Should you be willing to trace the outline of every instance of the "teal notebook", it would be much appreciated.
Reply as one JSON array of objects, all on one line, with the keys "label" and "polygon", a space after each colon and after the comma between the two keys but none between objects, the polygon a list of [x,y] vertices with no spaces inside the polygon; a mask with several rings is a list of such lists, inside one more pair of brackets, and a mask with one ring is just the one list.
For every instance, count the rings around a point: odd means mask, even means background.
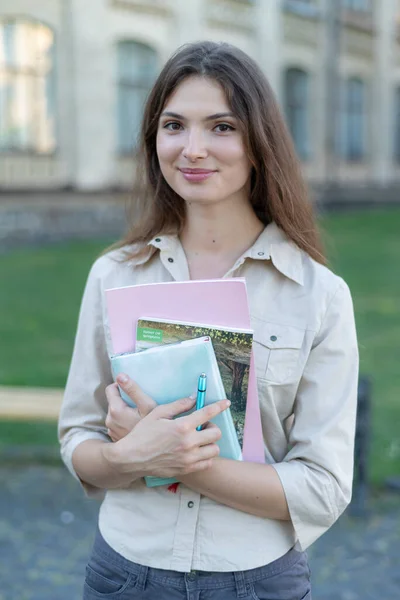
[{"label": "teal notebook", "polygon": [[[143,390],[159,404],[171,402],[181,398],[190,396],[196,392],[199,374],[205,373],[207,377],[206,405],[226,398],[225,392],[210,336],[206,336],[172,344],[162,345],[135,353],[126,353],[111,357],[111,365],[114,378],[121,372],[128,374]],[[242,459],[241,448],[236,433],[230,409],[227,409],[212,420],[221,430],[222,436],[218,443],[221,457],[238,460]],[[172,483],[178,481],[170,478],[145,477],[146,484],[150,487]],[[135,406],[130,398],[120,389],[121,396],[128,405]]]},{"label": "teal notebook", "polygon": [[195,338],[207,336],[211,338],[212,343],[227,398],[231,401],[230,409],[240,445],[243,449],[244,426],[247,406],[248,386],[253,337],[253,331],[248,329],[227,327],[155,318],[145,317],[138,319],[136,331],[136,342],[135,351],[139,352],[152,347],[179,342]]}]

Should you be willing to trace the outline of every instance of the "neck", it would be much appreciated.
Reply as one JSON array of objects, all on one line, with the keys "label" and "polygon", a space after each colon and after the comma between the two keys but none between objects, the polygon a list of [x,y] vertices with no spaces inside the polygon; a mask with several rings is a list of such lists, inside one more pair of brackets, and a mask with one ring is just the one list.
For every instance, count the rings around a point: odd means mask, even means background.
[{"label": "neck", "polygon": [[182,245],[189,260],[194,257],[198,258],[211,256],[234,261],[253,244],[264,228],[263,224],[258,218],[249,202],[237,202],[233,201],[214,205],[200,205],[188,204],[187,209],[186,222],[180,237]]}]

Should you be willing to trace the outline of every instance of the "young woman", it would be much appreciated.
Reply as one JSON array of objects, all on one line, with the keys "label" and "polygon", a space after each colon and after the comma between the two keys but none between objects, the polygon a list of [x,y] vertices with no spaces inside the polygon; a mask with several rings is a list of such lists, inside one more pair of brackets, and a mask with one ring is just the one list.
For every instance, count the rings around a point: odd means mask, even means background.
[{"label": "young woman", "polygon": [[[293,147],[270,87],[256,64],[241,51],[226,44],[206,42],[184,46],[169,60],[156,81],[145,108],[142,131],[142,187],[135,197],[132,224],[128,236],[95,263],[89,276],[83,298],[75,346],[59,426],[63,460],[90,496],[105,495],[100,509],[99,529],[87,569],[84,598],[225,600],[239,598],[290,600],[311,599],[310,574],[305,549],[330,527],[350,502],[358,367],[358,356],[352,302],[346,283],[326,268],[311,208]],[[180,399],[167,406],[157,406],[130,379],[120,376],[119,383],[139,408],[134,410],[124,404],[112,379],[109,360],[110,348],[102,295],[106,288],[152,282],[239,276],[246,277],[254,336],[254,351],[265,448],[265,464],[230,461],[218,457],[219,428],[206,423],[229,405],[226,400],[187,416],[173,419],[193,406],[193,399]],[[174,476],[182,483],[176,488],[147,488],[143,475]],[[195,430],[198,424],[207,424],[201,432]]]}]

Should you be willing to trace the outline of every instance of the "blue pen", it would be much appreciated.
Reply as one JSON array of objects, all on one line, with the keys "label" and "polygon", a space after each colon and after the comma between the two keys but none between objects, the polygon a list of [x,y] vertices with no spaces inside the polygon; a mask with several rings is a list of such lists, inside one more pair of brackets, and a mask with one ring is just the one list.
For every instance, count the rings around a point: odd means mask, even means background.
[{"label": "blue pen", "polygon": [[[203,408],[205,404],[205,400],[207,384],[207,377],[205,373],[202,373],[199,377],[198,381],[198,385],[196,403],[196,410]],[[202,424],[196,427],[197,432],[202,430]]]}]

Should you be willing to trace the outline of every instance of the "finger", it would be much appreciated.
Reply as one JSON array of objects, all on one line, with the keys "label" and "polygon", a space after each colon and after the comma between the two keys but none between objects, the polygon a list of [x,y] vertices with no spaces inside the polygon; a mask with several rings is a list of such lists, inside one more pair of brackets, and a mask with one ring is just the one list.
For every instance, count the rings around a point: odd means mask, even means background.
[{"label": "finger", "polygon": [[202,430],[215,429],[219,429],[217,425],[214,423],[210,422],[206,422],[203,426]]},{"label": "finger", "polygon": [[112,383],[106,387],[105,391],[108,402],[110,402],[111,397],[112,398],[117,398],[121,399],[117,383]]},{"label": "finger", "polygon": [[191,414],[181,418],[184,420],[192,427],[196,428],[198,426],[204,425],[206,422],[211,420],[230,406],[231,402],[225,399],[226,400],[221,400],[208,405],[201,409],[195,411]]},{"label": "finger", "polygon": [[126,409],[133,410],[133,408],[128,406],[121,397],[117,383],[111,385],[106,388],[106,396],[108,401],[109,407],[109,411],[113,412],[119,412]]},{"label": "finger", "polygon": [[109,430],[114,431],[115,431],[120,428],[118,424],[120,416],[115,414],[115,410],[111,415],[110,408],[107,414],[105,421],[105,425]]},{"label": "finger", "polygon": [[202,446],[192,451],[187,458],[188,462],[187,464],[191,465],[204,460],[209,460],[217,457],[220,451],[218,444],[207,444],[207,446]]},{"label": "finger", "polygon": [[210,444],[208,445],[194,450],[189,454],[185,456],[184,464],[183,468],[185,472],[189,473],[195,468],[196,464],[208,461],[212,461],[214,459],[218,456],[220,451],[219,447],[215,444]]},{"label": "finger", "polygon": [[125,430],[113,427],[108,429],[108,434],[112,441],[116,442],[127,436],[127,431]]},{"label": "finger", "polygon": [[108,410],[105,423],[108,428],[118,427],[118,423],[132,422],[134,418],[137,420],[139,419],[138,410],[127,405],[122,399],[119,393],[117,386],[115,388],[111,389],[106,393],[108,401]]},{"label": "finger", "polygon": [[115,433],[109,428],[108,427],[107,433],[110,438],[113,442],[115,442],[117,441],[117,437]]},{"label": "finger", "polygon": [[212,443],[205,446],[200,447],[196,451],[194,455],[195,459],[193,462],[200,462],[200,461],[212,459],[218,456],[220,452],[220,449],[218,445],[214,443]]},{"label": "finger", "polygon": [[211,425],[201,430],[200,432],[194,431],[191,435],[190,441],[195,445],[199,446],[203,446],[217,442],[222,437],[222,433],[219,427],[214,424],[209,424]]},{"label": "finger", "polygon": [[[126,435],[128,430],[127,427],[122,426],[117,423],[119,422],[114,421],[108,414],[105,421],[105,425],[111,433],[115,436],[122,437]],[[140,421],[139,420],[139,417],[137,417],[136,422]]]},{"label": "finger", "polygon": [[208,460],[203,460],[193,464],[191,468],[187,471],[188,474],[193,472],[197,472],[206,470],[212,467],[213,463],[213,459],[206,459]]},{"label": "finger", "polygon": [[141,389],[137,383],[131,379],[128,375],[122,373],[117,376],[117,382],[123,390],[131,399],[137,407],[138,410],[141,417],[148,415],[157,405],[157,403]]},{"label": "finger", "polygon": [[196,399],[188,397],[186,398],[180,399],[170,403],[158,406],[154,413],[154,418],[165,418],[170,419],[188,411],[195,405]]}]

